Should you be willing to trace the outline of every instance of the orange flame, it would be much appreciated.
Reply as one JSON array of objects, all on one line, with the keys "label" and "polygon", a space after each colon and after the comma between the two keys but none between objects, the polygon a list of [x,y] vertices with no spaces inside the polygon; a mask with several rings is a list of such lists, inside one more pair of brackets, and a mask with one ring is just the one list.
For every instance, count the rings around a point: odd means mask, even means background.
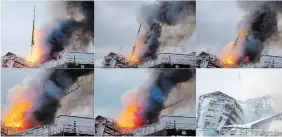
[{"label": "orange flame", "polygon": [[141,39],[137,39],[134,43],[135,47],[134,48],[133,54],[130,56],[129,56],[128,60],[131,65],[137,64],[140,63],[140,56],[141,48],[144,44],[143,40]]},{"label": "orange flame", "polygon": [[37,31],[35,31],[34,38],[35,38],[35,42],[31,50],[31,55],[30,53],[26,59],[28,63],[29,61],[31,64],[29,65],[38,65],[42,62],[40,62],[41,58],[44,53],[44,50],[40,42],[41,42],[41,38],[43,37],[43,32]]},{"label": "orange flame", "polygon": [[236,51],[233,46],[234,42],[232,42],[228,44],[227,45],[223,50],[222,54],[221,55],[222,62],[220,63],[225,67],[233,67],[237,66],[238,53],[237,55]]},{"label": "orange flame", "polygon": [[[233,67],[235,67],[239,65],[239,60],[240,56],[239,54],[240,50],[237,50],[239,49],[235,47],[236,45],[234,44],[236,44],[244,39],[245,39],[248,34],[249,33],[247,29],[242,29],[241,31],[240,29],[239,35],[236,40],[235,42],[230,42],[232,43],[227,44],[226,49],[224,49],[221,56],[222,62],[221,62],[223,66],[228,68]],[[244,57],[243,62],[247,63],[247,62],[251,61],[250,60],[248,56],[246,57]]]},{"label": "orange flame", "polygon": [[138,64],[140,61],[138,57],[134,55],[133,54],[130,58],[129,56],[129,62],[131,65]]},{"label": "orange flame", "polygon": [[25,117],[25,116],[27,112],[32,106],[31,102],[24,100],[25,101],[13,102],[13,103],[9,108],[8,112],[7,110],[6,112],[2,120],[3,120],[4,126],[8,128],[12,128],[14,132],[20,132],[28,129],[35,126],[39,126],[41,124],[37,123],[33,123],[28,121]]},{"label": "orange flame", "polygon": [[24,125],[25,127],[24,115],[27,109],[28,110],[31,106],[31,104],[29,102],[25,101],[24,102],[20,102],[14,105],[6,115],[3,120],[3,123],[4,121],[6,127],[12,127],[21,128],[25,128]]},{"label": "orange flame", "polygon": [[128,129],[128,131],[138,128],[142,126],[142,121],[141,121],[139,116],[137,116],[137,113],[140,112],[141,108],[139,105],[133,102],[134,103],[129,104],[124,108],[123,109],[117,121],[117,122],[119,126],[120,127]]}]

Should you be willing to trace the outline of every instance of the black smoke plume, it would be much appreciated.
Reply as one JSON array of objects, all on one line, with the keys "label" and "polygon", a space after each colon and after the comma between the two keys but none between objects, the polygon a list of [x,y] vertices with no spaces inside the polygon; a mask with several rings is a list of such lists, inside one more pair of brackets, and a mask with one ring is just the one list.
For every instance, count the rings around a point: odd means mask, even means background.
[{"label": "black smoke plume", "polygon": [[162,70],[157,70],[154,74],[154,78],[155,78],[152,82],[152,84],[145,90],[143,90],[138,93],[137,94],[137,98],[136,102],[138,103],[141,108],[136,114],[139,119],[138,121],[137,121],[140,126],[152,123],[158,122],[159,118],[159,116],[170,93],[174,88],[176,88],[177,84],[188,81],[194,77],[195,77],[195,70],[182,69],[170,70],[164,69],[160,69]]},{"label": "black smoke plume", "polygon": [[141,24],[141,26],[147,28],[146,33],[142,36],[141,37],[142,41],[144,41],[143,45],[139,48],[142,48],[138,50],[135,52],[139,52],[142,54],[138,54],[141,61],[143,60],[152,59],[156,59],[157,57],[157,52],[159,51],[160,45],[160,38],[162,33],[162,29],[164,25],[170,26],[174,26],[183,23],[189,24],[190,22],[185,21],[189,15],[190,16],[194,16],[196,11],[196,2],[194,1],[159,1],[151,5],[143,5],[140,10],[140,12],[138,16],[138,19]]},{"label": "black smoke plume", "polygon": [[44,83],[44,88],[42,94],[39,95],[37,99],[37,107],[34,109],[33,114],[35,118],[39,123],[44,124],[50,124],[54,121],[56,114],[57,111],[60,106],[60,98],[65,95],[72,85],[77,81],[79,77],[93,73],[93,70],[89,69],[77,70],[79,69],[58,69],[60,70],[56,70],[52,71],[48,77],[47,75],[46,83]]},{"label": "black smoke plume", "polygon": [[[58,53],[66,49],[71,49],[77,51],[82,51],[88,48],[90,43],[94,40],[94,1],[65,1],[61,8],[65,8],[67,12],[67,16],[69,17],[58,19],[57,23],[51,29],[49,33],[44,39],[43,45],[45,50],[43,55],[40,58],[42,63],[48,60],[58,58]],[[81,20],[76,19],[74,15],[77,15],[75,14],[79,14],[83,16],[83,19]]]},{"label": "black smoke plume", "polygon": [[[60,99],[66,95],[69,91],[72,86],[77,82],[80,77],[90,74],[94,72],[94,70],[88,69],[56,69],[52,70],[44,70],[33,77],[28,77],[24,79],[22,84],[18,85],[9,90],[8,94],[8,98],[9,102],[2,116],[2,119],[6,127],[17,128],[21,128],[15,132],[23,131],[40,125],[51,124],[53,123],[55,119],[56,113],[60,106]],[[22,123],[15,126],[13,123]]]},{"label": "black smoke plume", "polygon": [[239,60],[239,64],[242,62],[245,57],[248,57],[251,62],[256,62],[259,58],[263,50],[269,46],[271,45],[265,43],[266,41],[276,37],[279,32],[278,27],[278,14],[282,14],[282,2],[280,1],[238,1],[238,4],[241,9],[245,12],[245,16],[241,22],[240,21],[239,29],[242,30],[243,39],[234,44],[239,48],[237,49],[241,49],[242,54]]}]

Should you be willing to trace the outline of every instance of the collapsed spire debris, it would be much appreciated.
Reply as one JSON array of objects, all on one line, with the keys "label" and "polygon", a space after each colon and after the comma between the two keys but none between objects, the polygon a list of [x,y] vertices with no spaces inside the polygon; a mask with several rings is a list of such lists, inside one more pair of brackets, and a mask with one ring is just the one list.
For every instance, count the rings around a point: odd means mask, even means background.
[{"label": "collapsed spire debris", "polygon": [[[142,5],[140,9],[137,14],[137,19],[141,25],[145,32],[144,34],[139,36],[136,41],[134,50],[130,60],[133,60],[133,63],[140,62],[147,60],[153,60],[157,58],[157,54],[161,45],[164,44],[160,39],[161,35],[166,32],[163,32],[163,28],[170,26],[175,26],[181,24],[189,25],[191,24],[195,24],[196,1],[159,1],[152,4]],[[190,37],[189,33],[184,33],[187,34],[180,37],[184,38]],[[194,31],[194,29],[190,29],[189,31]],[[178,43],[173,43],[176,44],[171,46],[174,46]],[[176,39],[178,38],[173,38]]]}]

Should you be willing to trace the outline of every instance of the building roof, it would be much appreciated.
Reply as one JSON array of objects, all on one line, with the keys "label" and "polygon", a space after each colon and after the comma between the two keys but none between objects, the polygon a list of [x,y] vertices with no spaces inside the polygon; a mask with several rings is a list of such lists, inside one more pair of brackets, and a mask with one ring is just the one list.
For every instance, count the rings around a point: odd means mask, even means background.
[{"label": "building roof", "polygon": [[236,127],[239,128],[251,128],[256,124],[260,122],[262,122],[271,118],[278,117],[276,116],[282,115],[282,112],[278,112],[280,113],[277,113],[273,115],[267,116],[269,117],[262,118],[258,120],[244,124],[234,125],[223,126],[225,127],[236,128]]},{"label": "building roof", "polygon": [[239,108],[242,113],[243,113],[243,109],[242,108],[239,104],[237,100],[230,96],[226,94],[219,91],[216,91],[211,93],[205,94],[200,96],[200,98],[210,97],[215,96],[219,96],[231,99],[235,101],[235,105]]}]

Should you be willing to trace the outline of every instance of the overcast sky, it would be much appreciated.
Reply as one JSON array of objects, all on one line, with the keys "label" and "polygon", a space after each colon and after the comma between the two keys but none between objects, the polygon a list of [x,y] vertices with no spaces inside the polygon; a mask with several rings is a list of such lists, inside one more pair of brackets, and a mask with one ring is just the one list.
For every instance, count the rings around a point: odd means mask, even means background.
[{"label": "overcast sky", "polygon": [[[95,4],[95,55],[96,53],[95,60],[95,66],[101,67],[104,56],[108,55],[111,52],[119,53],[125,55],[130,55],[132,51],[133,45],[137,35],[139,24],[136,19],[136,13],[140,6],[145,3],[149,1],[116,1],[118,2],[112,1],[96,1]],[[187,45],[189,45],[187,49],[189,52],[195,52],[196,48],[195,46],[196,40],[194,35],[191,40],[187,41]]]},{"label": "overcast sky", "polygon": [[[1,35],[2,43],[1,50],[2,48],[1,55],[3,56],[8,52],[12,52],[18,55],[25,56],[30,52],[31,38],[32,31],[33,15],[33,8],[35,4],[36,8],[36,16],[35,26],[36,30],[37,30],[50,24],[56,18],[57,18],[59,13],[56,13],[54,6],[55,5],[61,8],[58,2],[47,2],[42,0],[37,2],[35,1],[3,1],[1,7],[2,12],[1,19]],[[93,46],[89,51],[94,52]]]},{"label": "overcast sky", "polygon": [[12,1],[4,1],[1,8],[2,12],[1,18],[2,27],[1,25],[2,30],[1,31],[2,43],[1,49],[2,47],[2,53],[1,51],[2,56],[8,52],[12,52],[19,55],[24,56],[30,51],[31,39],[32,28],[33,12],[33,6],[36,5],[36,28],[40,27],[40,26],[44,25],[44,23],[48,21],[48,18],[50,15],[46,7],[47,3],[45,2],[32,2],[24,1],[26,2]]},{"label": "overcast sky", "polygon": [[196,78],[197,86],[197,99],[201,95],[209,93],[216,91],[220,91],[238,100],[244,100],[248,98],[258,97],[267,94],[272,96],[281,100],[282,96],[282,83],[281,85],[282,77],[282,69],[197,69],[197,80]]},{"label": "overcast sky", "polygon": [[234,0],[229,0],[231,1],[197,1],[197,36],[196,40],[197,42],[197,54],[198,54],[202,51],[206,51],[208,50],[209,52],[216,53],[220,51],[226,44],[232,41],[236,40],[237,35],[236,28],[238,23],[241,19],[243,15],[241,11],[238,9],[236,4]]},{"label": "overcast sky", "polygon": [[7,97],[9,89],[13,88],[14,87],[18,84],[22,84],[23,80],[28,76],[35,76],[39,70],[40,69],[14,69],[4,68],[6,69],[1,69],[1,106],[6,105],[7,103]]}]

